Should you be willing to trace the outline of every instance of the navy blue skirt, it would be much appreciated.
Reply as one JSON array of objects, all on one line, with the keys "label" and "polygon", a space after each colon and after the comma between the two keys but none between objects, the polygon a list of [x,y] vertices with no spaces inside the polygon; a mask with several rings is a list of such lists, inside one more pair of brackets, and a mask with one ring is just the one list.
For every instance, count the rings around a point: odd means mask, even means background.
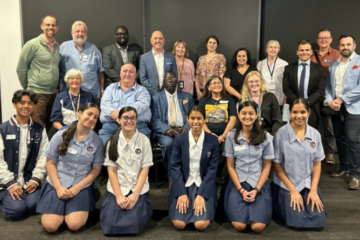
[{"label": "navy blue skirt", "polygon": [[39,195],[39,198],[36,210],[37,213],[44,213],[55,214],[59,215],[64,216],[69,213],[79,211],[91,211],[95,210],[94,191],[94,187],[91,185],[83,189],[75,196],[71,198],[64,200],[58,198],[56,191],[53,186],[46,181],[44,181],[44,184]]},{"label": "navy blue skirt", "polygon": [[110,192],[106,190],[102,203],[100,210],[100,224],[104,234],[135,234],[139,233],[150,219],[153,213],[148,192],[144,194],[139,197],[137,202],[133,208],[129,210],[124,209],[120,208],[116,201],[116,197]]},{"label": "navy blue skirt", "polygon": [[[286,190],[274,183],[271,184],[272,189],[273,207],[278,216],[283,219],[283,220],[287,226],[295,227],[308,228],[321,228],[325,226],[325,209],[320,214],[315,207],[313,213],[311,210],[311,203],[306,204],[307,199],[310,189],[304,188],[300,193],[304,201],[304,211],[302,210],[299,212],[290,207],[290,196],[289,191]],[[322,202],[321,192],[318,186],[317,192]]]},{"label": "navy blue skirt", "polygon": [[[256,195],[255,201],[251,203],[244,201],[242,196],[236,188],[231,179],[229,179],[228,183],[225,187],[223,198],[220,202],[224,205],[219,208],[224,209],[225,214],[227,218],[232,222],[239,222],[247,224],[251,222],[256,222],[260,223],[269,224],[271,220],[272,216],[272,205],[271,190],[270,185],[268,181],[266,181],[261,189],[261,192]],[[241,186],[247,191],[254,190],[249,183],[245,182],[241,182]]]},{"label": "navy blue skirt", "polygon": [[196,193],[198,189],[194,182],[191,186],[186,188],[187,190],[187,195],[189,199],[189,208],[188,208],[186,213],[181,213],[180,214],[179,209],[176,209],[177,201],[177,197],[173,199],[169,208],[169,218],[172,220],[179,220],[188,223],[193,223],[200,220],[208,220],[212,221],[214,218],[216,210],[216,207],[212,198],[206,199],[204,197],[205,203],[206,212],[203,212],[203,214],[198,216],[195,215],[195,211],[193,208],[194,202],[196,197]]}]

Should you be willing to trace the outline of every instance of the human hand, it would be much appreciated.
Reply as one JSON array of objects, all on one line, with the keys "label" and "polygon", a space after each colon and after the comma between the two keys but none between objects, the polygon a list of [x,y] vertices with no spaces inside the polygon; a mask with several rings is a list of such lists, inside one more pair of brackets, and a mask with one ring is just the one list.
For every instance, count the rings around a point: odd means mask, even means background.
[{"label": "human hand", "polygon": [[206,212],[205,200],[204,199],[201,195],[197,195],[195,199],[193,207],[195,215],[197,216],[201,215],[205,212]]},{"label": "human hand", "polygon": [[311,200],[311,211],[315,210],[314,209],[314,206],[316,206],[317,210],[319,213],[324,210],[324,206],[319,197],[316,191],[317,190],[310,190],[310,191],[307,198],[307,204],[309,204]]},{"label": "human hand", "polygon": [[116,196],[116,201],[118,205],[121,209],[125,209],[127,204],[127,200],[126,197],[121,195],[122,196]]},{"label": "human hand", "polygon": [[224,135],[220,135],[219,137],[218,135],[218,141],[220,145],[222,143],[225,142],[225,137],[222,136]]},{"label": "human hand", "polygon": [[29,193],[33,193],[38,187],[38,186],[35,182],[29,181],[24,189],[25,191]]},{"label": "human hand", "polygon": [[189,207],[189,200],[187,195],[185,194],[180,196],[179,195],[177,202],[176,209],[178,209],[181,214],[182,212],[182,214],[187,212],[187,208]]},{"label": "human hand", "polygon": [[24,198],[23,193],[23,189],[17,184],[13,185],[9,190],[8,188],[8,191],[12,199],[14,200],[18,199],[20,201]]},{"label": "human hand", "polygon": [[70,192],[70,197],[74,197],[82,190],[76,185],[75,185],[68,189]]},{"label": "human hand", "polygon": [[297,208],[299,213],[302,210],[300,209],[304,210],[304,202],[300,193],[295,190],[291,191],[290,192],[290,196],[291,200],[290,203],[290,207],[292,207],[295,212],[296,210]]},{"label": "human hand", "polygon": [[67,200],[65,199],[71,198],[71,191],[68,189],[61,186],[59,187],[56,189],[55,188],[58,198],[60,199]]},{"label": "human hand", "polygon": [[173,137],[179,133],[175,130],[171,128],[169,129],[165,132],[165,136],[166,135],[170,137]]},{"label": "human hand", "polygon": [[139,198],[139,195],[138,195],[133,192],[133,193],[129,195],[126,199],[127,200],[126,209],[129,210],[133,208],[137,202]]},{"label": "human hand", "polygon": [[341,106],[342,105],[338,103],[340,102],[333,100],[329,101],[328,100],[327,104],[329,107],[335,111],[339,111]]},{"label": "human hand", "polygon": [[113,120],[116,120],[118,118],[119,110],[111,110],[111,115],[110,115]]}]

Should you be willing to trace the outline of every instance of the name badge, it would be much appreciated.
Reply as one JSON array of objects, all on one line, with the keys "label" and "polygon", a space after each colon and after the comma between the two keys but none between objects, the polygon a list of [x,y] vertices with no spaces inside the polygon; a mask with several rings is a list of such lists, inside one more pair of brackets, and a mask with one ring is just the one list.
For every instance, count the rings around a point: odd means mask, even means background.
[{"label": "name badge", "polygon": [[89,56],[87,55],[82,55],[82,56],[81,60],[84,61],[88,61],[89,60]]},{"label": "name badge", "polygon": [[16,139],[16,135],[12,134],[10,135],[6,135],[6,140],[11,140]]},{"label": "name badge", "polygon": [[68,148],[68,153],[75,154],[77,154],[77,150],[70,148]]},{"label": "name badge", "polygon": [[219,104],[224,104],[228,103],[228,100],[221,100],[220,99]]},{"label": "name badge", "polygon": [[235,146],[234,149],[235,151],[239,151],[247,149],[247,146],[245,145],[241,145],[239,146]]},{"label": "name badge", "polygon": [[325,59],[324,62],[332,63],[331,62],[331,60],[329,59]]}]

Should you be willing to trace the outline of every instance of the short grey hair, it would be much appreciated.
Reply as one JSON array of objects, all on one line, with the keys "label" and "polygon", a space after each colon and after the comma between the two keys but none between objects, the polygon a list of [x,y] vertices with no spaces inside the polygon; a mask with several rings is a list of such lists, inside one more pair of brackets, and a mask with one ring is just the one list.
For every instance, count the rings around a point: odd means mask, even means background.
[{"label": "short grey hair", "polygon": [[81,80],[81,84],[83,82],[84,78],[84,76],[82,72],[78,69],[73,68],[69,70],[66,74],[64,78],[64,81],[68,84],[69,84],[68,81],[69,78],[76,75],[80,75]]},{"label": "short grey hair", "polygon": [[137,70],[135,65],[133,63],[129,62],[125,63],[121,66],[121,70],[123,66],[126,65],[132,65],[134,67],[135,71],[135,74]]},{"label": "short grey hair", "polygon": [[266,50],[268,48],[270,44],[275,43],[278,45],[279,51],[280,49],[280,43],[276,40],[269,40],[266,45],[266,49],[265,47]]},{"label": "short grey hair", "polygon": [[84,26],[87,32],[88,28],[87,30],[87,25],[82,21],[75,21],[72,25],[72,26],[71,30],[73,30],[75,26],[84,25]]}]

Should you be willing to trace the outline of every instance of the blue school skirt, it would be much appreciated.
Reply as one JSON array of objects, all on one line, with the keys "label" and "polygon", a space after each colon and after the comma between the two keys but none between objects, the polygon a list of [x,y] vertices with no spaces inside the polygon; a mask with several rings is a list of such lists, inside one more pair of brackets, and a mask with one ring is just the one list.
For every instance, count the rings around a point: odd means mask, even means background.
[{"label": "blue school skirt", "polygon": [[[304,201],[304,209],[299,212],[296,208],[295,212],[291,206],[290,208],[290,196],[289,191],[283,188],[272,182],[272,189],[273,207],[278,216],[283,219],[283,220],[287,226],[295,227],[308,228],[320,228],[325,226],[325,209],[320,214],[315,207],[313,213],[311,210],[311,202],[308,204],[306,204],[307,199],[310,189],[304,188],[300,193]],[[317,192],[322,202],[321,192],[318,186]]]},{"label": "blue school skirt", "polygon": [[94,191],[94,187],[91,185],[83,189],[75,196],[71,198],[64,200],[58,198],[55,188],[50,184],[46,181],[44,181],[44,184],[41,190],[36,210],[37,213],[44,213],[55,214],[59,215],[64,216],[69,213],[79,211],[91,211],[95,210]]},{"label": "blue school skirt", "polygon": [[[229,178],[228,184],[225,187],[224,193],[222,197],[221,203],[224,205],[219,208],[223,208],[226,216],[231,222],[239,222],[247,224],[251,222],[257,222],[266,224],[270,223],[272,216],[272,205],[271,190],[270,185],[268,181],[266,181],[261,189],[261,192],[256,195],[255,201],[251,203],[244,201],[242,196],[236,188],[231,179]],[[246,182],[241,182],[241,186],[247,191],[253,190],[250,184]]]},{"label": "blue school skirt", "polygon": [[208,220],[212,221],[214,218],[216,210],[216,207],[212,198],[206,199],[204,198],[205,202],[206,212],[203,212],[203,214],[198,216],[195,215],[195,211],[193,208],[194,202],[196,197],[196,193],[198,189],[198,188],[194,182],[191,186],[186,188],[187,190],[187,195],[189,199],[189,208],[188,208],[186,213],[181,213],[180,214],[179,209],[176,209],[177,201],[177,197],[173,199],[169,208],[169,218],[172,220],[179,220],[188,223],[193,223],[200,220]]},{"label": "blue school skirt", "polygon": [[[152,208],[150,203],[149,192],[144,194],[140,195],[137,202],[133,208],[129,210],[123,209],[117,204],[115,195],[108,191],[106,191],[102,203],[100,210],[100,224],[104,234],[135,234],[139,233],[150,219],[153,213]],[[131,194],[129,193],[127,196]]]}]

